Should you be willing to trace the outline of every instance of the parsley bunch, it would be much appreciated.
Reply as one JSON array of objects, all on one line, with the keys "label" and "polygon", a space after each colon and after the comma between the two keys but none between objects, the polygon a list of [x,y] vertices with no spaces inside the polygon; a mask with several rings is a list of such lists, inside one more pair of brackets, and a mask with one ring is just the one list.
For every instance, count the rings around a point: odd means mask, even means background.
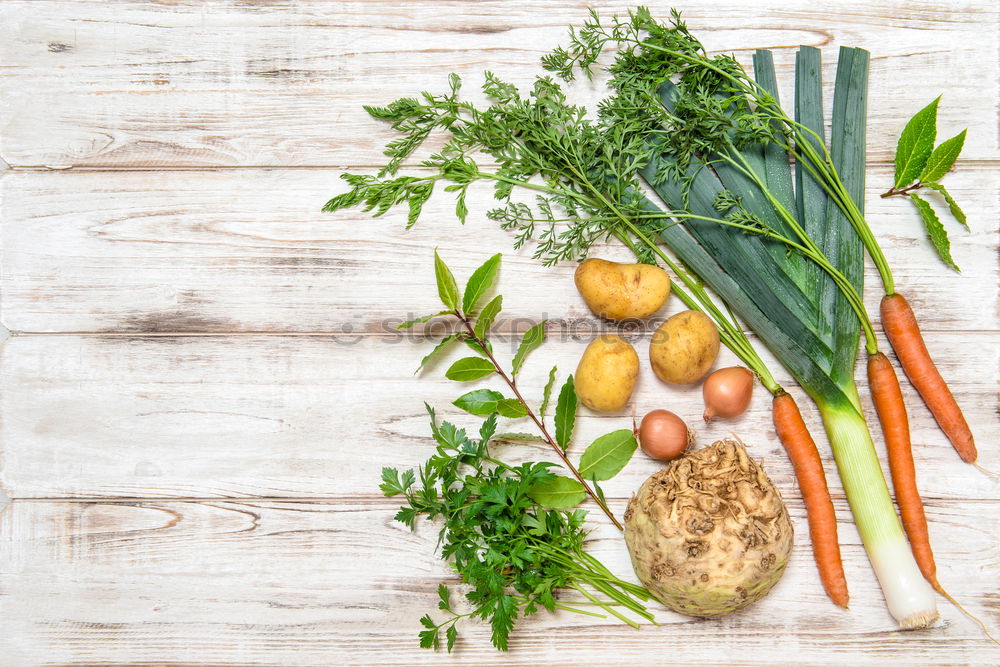
[{"label": "parsley bunch", "polygon": [[[507,370],[496,358],[488,334],[501,309],[503,295],[497,295],[480,308],[498,273],[501,256],[495,254],[474,271],[461,293],[450,269],[435,251],[435,274],[439,296],[445,310],[402,323],[404,329],[440,317],[456,317],[462,328],[441,340],[419,365],[422,369],[432,356],[460,341],[475,353],[453,362],[445,374],[449,379],[465,383],[498,376],[513,396],[488,388],[473,389],[452,402],[467,413],[484,417],[476,439],[447,420],[438,425],[434,410],[426,404],[436,451],[417,471],[383,468],[381,489],[386,496],[403,496],[406,502],[394,518],[413,529],[419,517],[442,522],[438,541],[442,558],[449,561],[469,590],[464,596],[471,607],[467,612],[454,608],[447,586],[439,586],[439,609],[447,615],[438,623],[429,614],[422,617],[421,647],[439,649],[443,636],[449,652],[458,638],[457,622],[464,618],[479,618],[491,623],[493,646],[504,651],[517,618],[545,610],[561,609],[603,618],[601,610],[637,628],[637,622],[622,612],[627,611],[652,622],[653,617],[643,604],[651,596],[643,587],[619,579],[584,550],[586,510],[573,509],[589,496],[618,529],[622,526],[609,508],[598,482],[613,478],[628,462],[638,446],[632,431],[626,428],[603,435],[588,446],[575,466],[568,456],[578,402],[571,375],[557,394],[553,437],[544,418],[553,391],[557,368],[551,368],[538,412],[526,402],[516,380],[529,354],[544,342],[544,321],[526,330]],[[490,448],[502,442],[533,441],[545,443],[555,452],[573,477],[555,474],[556,462],[529,462],[513,467],[495,457]],[[540,434],[497,433],[498,418],[531,419]],[[558,589],[574,589],[585,599],[574,601],[559,600],[556,595]]]},{"label": "parsley bunch", "polygon": [[[556,479],[549,462],[527,462],[513,468],[489,454],[497,427],[496,413],[485,419],[476,439],[469,438],[465,430],[445,421],[438,425],[432,408],[428,407],[437,452],[414,472],[384,468],[381,488],[387,496],[403,495],[407,503],[394,518],[413,528],[418,517],[443,521],[438,540],[442,558],[449,560],[470,590],[465,596],[472,609],[461,613],[453,607],[447,586],[439,586],[439,607],[446,615],[439,623],[428,614],[421,618],[420,645],[426,648],[439,648],[443,631],[448,651],[452,650],[458,635],[456,622],[465,617],[480,618],[491,623],[493,644],[498,650],[507,651],[509,636],[518,617],[531,615],[541,608],[551,611],[562,609],[594,616],[603,616],[590,609],[599,608],[634,626],[638,625],[614,607],[620,606],[649,621],[653,618],[641,602],[650,599],[646,589],[618,578],[584,550],[586,510],[544,510],[531,496],[532,489]],[[571,602],[556,599],[556,590],[566,587],[580,592],[587,601]]]}]

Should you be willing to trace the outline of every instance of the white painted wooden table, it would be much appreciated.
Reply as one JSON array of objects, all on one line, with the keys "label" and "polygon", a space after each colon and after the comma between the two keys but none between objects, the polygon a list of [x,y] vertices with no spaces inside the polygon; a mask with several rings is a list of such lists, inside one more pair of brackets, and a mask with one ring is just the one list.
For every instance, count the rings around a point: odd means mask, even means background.
[{"label": "white painted wooden table", "polygon": [[[524,385],[537,396],[551,358],[570,372],[594,323],[571,286],[572,265],[549,269],[510,249],[510,238],[477,212],[463,229],[451,220],[450,203],[439,197],[418,227],[407,233],[398,214],[374,223],[361,213],[333,217],[319,213],[341,170],[375,165],[387,132],[360,107],[443,85],[450,70],[475,83],[486,68],[527,83],[541,54],[563,39],[563,26],[582,17],[585,3],[565,0],[526,2],[357,1],[353,2],[6,2],[0,4],[0,153],[9,168],[2,175],[2,321],[14,335],[2,345],[0,424],[3,491],[13,500],[0,515],[0,664],[77,664],[663,664],[999,664],[1000,653],[971,622],[942,600],[940,625],[922,632],[899,633],[885,609],[828,457],[853,605],[846,612],[827,601],[814,575],[801,501],[771,426],[763,391],[744,418],[701,429],[704,441],[736,430],[762,459],[789,503],[798,536],[789,571],[770,597],[740,615],[700,622],[661,611],[661,626],[635,630],[570,614],[540,615],[520,624],[509,655],[494,653],[484,627],[469,623],[453,656],[417,649],[418,616],[435,608],[435,588],[453,577],[434,553],[434,530],[409,531],[391,519],[397,504],[376,489],[381,465],[415,466],[430,452],[423,399],[455,419],[454,389],[437,368],[420,378],[411,371],[431,342],[392,334],[387,322],[435,308],[430,249],[436,245],[462,276],[492,252],[506,252],[502,282],[510,317],[553,319],[551,340],[526,368]],[[685,2],[677,3],[706,46],[747,56],[752,47],[772,47],[787,87],[795,45],[820,45],[828,62],[842,43],[872,51],[868,204],[871,221],[929,334],[930,346],[974,425],[984,466],[999,469],[998,380],[997,7],[988,0]],[[960,462],[908,387],[918,468],[943,584],[998,634],[1000,622],[1000,485]],[[965,156],[946,182],[971,215],[972,233],[953,230],[954,256],[965,272],[949,275],[934,257],[907,202],[877,199],[890,180],[893,141],[908,117],[940,92],[942,133],[970,127]],[[667,390],[645,369],[634,402],[639,413],[662,405],[694,419],[701,409],[698,390]],[[597,520],[592,550],[624,576],[631,576],[622,540]],[[656,465],[640,456],[606,488],[615,511]],[[626,416],[582,415],[579,440],[625,424]],[[543,457],[546,451],[521,448],[508,456]],[[602,13],[628,5],[595,2]]]}]

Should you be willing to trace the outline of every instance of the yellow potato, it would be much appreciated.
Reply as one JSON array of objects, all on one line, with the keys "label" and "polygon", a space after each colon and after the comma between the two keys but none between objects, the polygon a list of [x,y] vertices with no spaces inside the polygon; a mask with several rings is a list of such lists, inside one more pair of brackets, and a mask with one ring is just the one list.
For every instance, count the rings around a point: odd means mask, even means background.
[{"label": "yellow potato", "polygon": [[637,319],[648,317],[660,309],[669,295],[671,286],[669,277],[660,267],[644,264],[623,264],[590,257],[579,265],[575,273],[575,284],[591,311],[596,315],[614,320]]},{"label": "yellow potato", "polygon": [[720,340],[717,328],[709,317],[699,311],[687,310],[674,315],[665,321],[654,333],[649,348],[650,361],[655,374],[663,381],[674,384],[688,384],[700,380],[710,369],[719,352]]},{"label": "yellow potato", "polygon": [[617,335],[607,334],[594,339],[587,347],[578,365],[574,379],[576,392],[582,404],[593,410],[601,412],[614,412],[622,409],[627,403],[632,393],[638,375],[639,365],[638,356],[632,345]]}]

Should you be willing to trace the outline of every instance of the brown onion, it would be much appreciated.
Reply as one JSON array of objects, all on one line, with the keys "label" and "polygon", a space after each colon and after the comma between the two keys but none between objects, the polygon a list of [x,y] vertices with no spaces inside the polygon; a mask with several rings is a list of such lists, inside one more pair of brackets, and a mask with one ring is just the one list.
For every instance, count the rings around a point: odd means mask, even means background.
[{"label": "brown onion", "polygon": [[703,418],[706,422],[714,417],[731,418],[738,416],[745,412],[750,402],[754,381],[754,373],[743,367],[728,367],[713,372],[706,380],[703,386],[703,394],[706,407]]},{"label": "brown onion", "polygon": [[662,409],[658,409],[650,412],[644,417],[639,428],[639,438],[642,449],[650,457],[661,460],[671,460],[679,457],[690,444],[691,436],[685,422],[674,413]]}]

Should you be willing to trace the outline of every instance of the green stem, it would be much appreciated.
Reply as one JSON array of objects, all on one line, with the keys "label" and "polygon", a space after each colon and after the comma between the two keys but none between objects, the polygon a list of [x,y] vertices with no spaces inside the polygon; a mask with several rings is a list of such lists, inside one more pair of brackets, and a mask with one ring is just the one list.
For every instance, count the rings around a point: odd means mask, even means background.
[{"label": "green stem", "polygon": [[[781,389],[763,362],[753,349],[745,335],[739,327],[731,324],[722,314],[700,286],[692,279],[653,241],[646,236],[636,225],[605,197],[602,191],[594,186],[587,177],[572,164],[566,166],[574,173],[575,177],[587,187],[604,207],[609,210],[638,238],[664,261],[686,286],[701,297],[702,304],[708,306],[709,313],[715,321],[720,330],[720,334],[725,331],[729,346],[761,379],[770,392],[776,395]],[[705,311],[700,307],[681,290],[678,294],[689,308]],[[665,213],[663,217],[674,217]]]},{"label": "green stem", "polygon": [[592,595],[581,586],[575,583],[570,585],[570,587],[576,590],[590,600],[599,604],[609,613],[636,629],[639,629],[639,624],[611,607],[611,606],[600,602],[597,598]]},{"label": "green stem", "polygon": [[923,188],[925,184],[919,181],[906,187],[900,188],[892,187],[887,191],[881,194],[879,198],[886,198],[897,195],[906,196],[912,191]]},{"label": "green stem", "polygon": [[[552,606],[556,608],[580,614],[603,619],[608,617],[606,615],[586,610],[581,609],[561,603],[556,603]],[[598,602],[597,604],[603,607],[604,605]],[[588,604],[586,603],[577,603],[580,604]]]},{"label": "green stem", "polygon": [[477,171],[476,174],[479,178],[494,180],[525,188],[556,195],[563,195],[570,194],[575,196],[577,194],[571,192],[521,180],[513,179],[502,176],[496,173]]},{"label": "green stem", "polygon": [[574,476],[583,487],[585,491],[619,530],[624,530],[621,524],[608,507],[594,492],[590,486],[549,433],[547,429],[520,393],[513,378],[509,376],[491,353],[484,340],[478,337],[470,320],[457,309],[454,313],[463,324],[470,338],[478,344],[488,359],[493,365],[496,372],[505,382],[525,409],[528,415],[534,422],[542,434],[545,440],[561,459],[564,465]]},{"label": "green stem", "polygon": [[798,150],[795,156],[802,156],[815,167],[819,183],[827,182],[835,195],[834,200],[847,217],[862,241],[878,271],[887,295],[894,294],[894,280],[889,265],[870,227],[843,183],[831,159],[824,159],[819,156],[808,136],[817,137],[816,133],[806,128],[808,134],[803,132],[803,126],[792,119],[774,102],[774,98],[744,72],[740,76],[736,76],[716,66],[705,57],[693,56],[636,39],[615,40],[629,41],[648,49],[671,55],[691,64],[695,64],[715,72],[735,85],[750,97],[760,110],[768,112],[773,120],[777,120],[787,128]]},{"label": "green stem", "polygon": [[[678,285],[673,285],[672,290],[690,310],[698,310],[707,314],[715,321],[722,342],[734,352],[757,376],[768,391],[774,395],[780,394],[783,390],[751,344],[744,331],[723,314],[700,285],[665,253],[660,246],[643,234],[634,225],[630,225],[632,232],[659,257],[692,293],[697,294],[697,300]],[[616,237],[635,252],[634,245],[624,232],[615,230]]]},{"label": "green stem", "polygon": [[[698,294],[700,305],[682,290],[674,288],[678,296],[689,308],[700,310],[712,316],[720,330],[720,337],[746,365],[755,372],[770,393],[777,395],[782,389],[752,346],[741,329],[730,323],[698,284],[663,252],[659,245],[648,238],[597,189],[589,181],[572,163],[567,162],[567,168],[597,196],[603,206],[628,227],[648,247],[661,258],[692,292]],[[496,180],[522,187],[552,194],[572,197],[583,203],[592,203],[583,195],[572,190],[555,188],[504,177],[494,173],[477,171],[477,175],[482,178]],[[642,218],[671,217],[664,214],[648,214]],[[616,234],[617,238],[627,245],[629,244],[623,236]],[[716,221],[712,217],[704,220]]]}]

